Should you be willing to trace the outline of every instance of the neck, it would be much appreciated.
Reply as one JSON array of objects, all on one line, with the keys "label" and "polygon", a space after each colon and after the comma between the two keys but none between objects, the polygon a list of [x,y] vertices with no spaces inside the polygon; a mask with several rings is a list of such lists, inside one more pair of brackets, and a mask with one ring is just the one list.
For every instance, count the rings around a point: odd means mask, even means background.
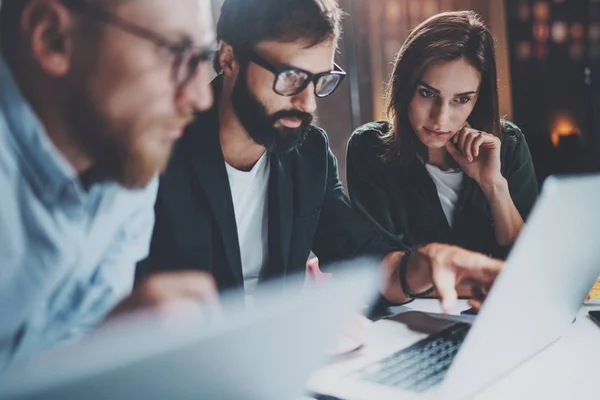
[{"label": "neck", "polygon": [[435,149],[428,149],[428,164],[432,165],[444,171],[457,167],[456,163],[448,152],[445,148],[437,148]]},{"label": "neck", "polygon": [[230,97],[226,95],[222,95],[219,101],[219,127],[220,143],[225,161],[231,166],[237,169],[244,170],[250,170],[265,152],[265,148],[255,142],[244,128],[234,112]]},{"label": "neck", "polygon": [[66,106],[64,99],[60,96],[61,90],[50,81],[43,78],[34,67],[23,65],[26,63],[19,63],[14,60],[6,59],[7,64],[23,96],[27,101],[42,124],[46,133],[56,148],[77,173],[81,174],[92,166],[92,160],[82,148],[76,139],[76,135],[72,131],[64,117]]}]

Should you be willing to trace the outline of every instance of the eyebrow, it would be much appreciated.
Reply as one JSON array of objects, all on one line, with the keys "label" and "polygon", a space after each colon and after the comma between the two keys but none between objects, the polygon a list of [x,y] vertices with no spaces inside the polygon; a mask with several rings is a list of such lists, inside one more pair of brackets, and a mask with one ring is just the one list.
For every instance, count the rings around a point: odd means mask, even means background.
[{"label": "eyebrow", "polygon": [[314,75],[325,74],[336,70],[336,65],[334,61],[333,67],[327,71],[319,72],[314,72],[314,73],[304,69],[287,64],[282,63],[275,61],[270,60],[262,54],[257,51],[254,51],[255,55],[256,55],[260,58],[278,69],[282,71],[289,70],[295,70],[303,72]]},{"label": "eyebrow", "polygon": [[[441,92],[440,90],[433,87],[422,81],[418,81],[418,85],[423,86],[432,91],[438,94],[442,93]],[[474,94],[478,93],[476,92],[478,91],[466,91],[468,92],[459,93],[454,95],[454,97],[463,96]]]}]

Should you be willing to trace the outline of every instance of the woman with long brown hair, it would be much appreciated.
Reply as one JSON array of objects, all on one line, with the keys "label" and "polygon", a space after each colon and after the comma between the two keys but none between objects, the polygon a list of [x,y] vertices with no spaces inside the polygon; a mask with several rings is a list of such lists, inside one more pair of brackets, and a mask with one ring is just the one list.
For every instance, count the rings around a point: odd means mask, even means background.
[{"label": "woman with long brown hair", "polygon": [[412,248],[432,242],[449,243],[503,259],[518,235],[537,197],[538,190],[531,158],[525,138],[517,126],[499,118],[497,75],[493,36],[478,15],[470,10],[438,14],[425,21],[413,30],[398,53],[387,91],[388,121],[368,123],[355,131],[348,144],[347,175],[350,196],[357,207],[367,215],[394,240]]}]

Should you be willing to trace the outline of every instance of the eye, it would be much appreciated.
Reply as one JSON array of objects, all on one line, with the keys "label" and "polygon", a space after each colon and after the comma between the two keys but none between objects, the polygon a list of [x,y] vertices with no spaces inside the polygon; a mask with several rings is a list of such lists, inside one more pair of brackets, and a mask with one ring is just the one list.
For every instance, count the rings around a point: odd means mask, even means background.
[{"label": "eye", "polygon": [[461,97],[456,99],[456,101],[460,104],[466,104],[470,102],[472,100],[468,97]]},{"label": "eye", "polygon": [[418,91],[421,96],[425,98],[431,98],[435,97],[435,95],[432,91],[425,89],[419,89]]}]

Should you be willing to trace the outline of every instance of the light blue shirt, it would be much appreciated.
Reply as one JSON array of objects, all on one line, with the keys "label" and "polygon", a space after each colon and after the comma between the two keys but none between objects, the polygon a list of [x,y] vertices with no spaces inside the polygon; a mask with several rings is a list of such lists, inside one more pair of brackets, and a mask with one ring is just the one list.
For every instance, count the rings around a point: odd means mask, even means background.
[{"label": "light blue shirt", "polygon": [[20,92],[7,65],[0,55],[0,372],[12,362],[25,360],[42,351],[77,337],[97,324],[132,288],[136,263],[147,256],[154,222],[154,205],[158,182],[155,178],[144,190],[128,190],[112,182],[95,184],[85,191],[76,172],[52,143],[39,120]]}]

